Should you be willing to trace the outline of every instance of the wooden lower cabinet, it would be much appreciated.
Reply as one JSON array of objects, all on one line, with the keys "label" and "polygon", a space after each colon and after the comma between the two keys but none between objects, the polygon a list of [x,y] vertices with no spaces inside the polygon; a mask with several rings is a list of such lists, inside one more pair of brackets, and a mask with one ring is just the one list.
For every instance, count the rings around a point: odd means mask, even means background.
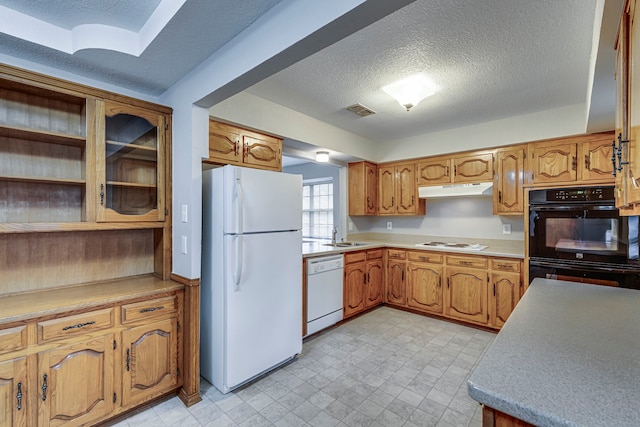
[{"label": "wooden lower cabinet", "polygon": [[446,273],[447,285],[445,296],[445,314],[451,317],[463,320],[486,325],[489,320],[487,287],[488,279],[488,272],[485,270],[466,268],[447,267]]},{"label": "wooden lower cabinet", "polygon": [[130,405],[140,403],[162,394],[176,387],[178,383],[177,359],[177,318],[172,318],[153,323],[148,325],[144,325],[126,330],[122,334],[122,352],[124,364],[122,379],[122,405]]},{"label": "wooden lower cabinet", "polygon": [[373,249],[368,251],[361,251],[345,254],[344,286],[343,296],[344,306],[344,318],[352,316],[372,307],[379,305],[383,302],[383,291],[384,287],[383,276],[383,249]]},{"label": "wooden lower cabinet", "polygon": [[502,327],[514,309],[520,298],[520,274],[516,273],[497,273],[493,272],[491,276],[492,297],[489,298],[490,304],[491,322],[492,326],[498,327]]},{"label": "wooden lower cabinet", "polygon": [[63,426],[67,427],[95,425],[148,401],[177,390],[182,382],[179,370],[181,359],[179,325],[183,310],[183,291],[174,291],[154,297],[139,298],[84,311],[76,308],[52,317],[26,319],[21,326],[9,325],[0,331],[0,336],[13,337],[12,352],[0,352],[0,426]]},{"label": "wooden lower cabinet", "polygon": [[[77,426],[86,425],[105,417],[113,411],[114,403],[117,399],[114,388],[114,347],[116,343],[114,333],[97,338],[93,338],[77,343],[47,351],[38,354],[37,396],[39,394],[38,426]],[[36,397],[31,393],[30,398]]]},{"label": "wooden lower cabinet", "polygon": [[419,263],[410,261],[407,266],[407,304],[409,307],[440,314],[443,312],[443,302],[442,283],[443,269],[442,265]]},{"label": "wooden lower cabinet", "polygon": [[21,357],[0,363],[0,426],[7,427],[23,427],[27,425],[27,416],[30,404],[25,398],[28,390],[27,381],[27,361],[25,357]]},{"label": "wooden lower cabinet", "polygon": [[406,294],[405,275],[406,261],[389,260],[387,265],[387,279],[386,302],[391,304],[404,306],[406,303]]},{"label": "wooden lower cabinet", "polygon": [[482,427],[535,427],[533,425],[504,413],[489,407],[483,405],[482,422]]},{"label": "wooden lower cabinet", "polygon": [[344,292],[343,300],[344,302],[344,319],[365,310],[365,293],[364,291],[366,270],[366,262],[363,261],[356,264],[349,264],[345,265]]}]

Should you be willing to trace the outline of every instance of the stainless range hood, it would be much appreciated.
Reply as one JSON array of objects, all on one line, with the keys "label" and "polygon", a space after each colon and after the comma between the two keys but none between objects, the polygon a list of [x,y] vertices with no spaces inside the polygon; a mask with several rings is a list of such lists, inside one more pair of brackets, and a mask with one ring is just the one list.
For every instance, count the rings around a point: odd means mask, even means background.
[{"label": "stainless range hood", "polygon": [[419,187],[419,198],[437,198],[460,197],[477,197],[481,196],[488,197],[492,196],[492,192],[493,182],[486,182],[482,183],[470,184],[456,184],[439,186]]}]

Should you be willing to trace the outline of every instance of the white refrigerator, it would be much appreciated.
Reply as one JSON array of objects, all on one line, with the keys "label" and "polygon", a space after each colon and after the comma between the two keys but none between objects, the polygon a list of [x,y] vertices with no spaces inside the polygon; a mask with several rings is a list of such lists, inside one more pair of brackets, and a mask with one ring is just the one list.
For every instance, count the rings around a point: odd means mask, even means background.
[{"label": "white refrigerator", "polygon": [[302,176],[233,166],[225,166],[203,172],[203,231],[201,289],[201,375],[222,392],[226,393],[294,358],[302,349],[302,211]]}]

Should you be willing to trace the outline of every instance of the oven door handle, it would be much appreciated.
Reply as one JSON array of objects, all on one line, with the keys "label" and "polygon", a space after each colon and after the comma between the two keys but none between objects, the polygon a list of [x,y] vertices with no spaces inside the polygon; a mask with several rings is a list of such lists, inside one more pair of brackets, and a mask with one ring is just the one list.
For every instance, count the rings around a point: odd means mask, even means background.
[{"label": "oven door handle", "polygon": [[554,205],[530,205],[529,212],[542,211],[616,211],[619,209],[614,206],[606,205],[564,205],[560,206]]}]

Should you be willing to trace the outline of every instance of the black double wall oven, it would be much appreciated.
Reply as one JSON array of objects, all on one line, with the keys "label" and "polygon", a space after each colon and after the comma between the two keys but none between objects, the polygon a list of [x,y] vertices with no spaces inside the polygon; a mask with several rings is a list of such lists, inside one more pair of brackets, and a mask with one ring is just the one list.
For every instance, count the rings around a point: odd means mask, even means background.
[{"label": "black double wall oven", "polygon": [[640,289],[640,265],[638,261],[638,216],[620,216],[614,200],[614,187],[610,186],[595,187],[531,190],[529,194],[529,266],[530,280],[540,277]]}]

